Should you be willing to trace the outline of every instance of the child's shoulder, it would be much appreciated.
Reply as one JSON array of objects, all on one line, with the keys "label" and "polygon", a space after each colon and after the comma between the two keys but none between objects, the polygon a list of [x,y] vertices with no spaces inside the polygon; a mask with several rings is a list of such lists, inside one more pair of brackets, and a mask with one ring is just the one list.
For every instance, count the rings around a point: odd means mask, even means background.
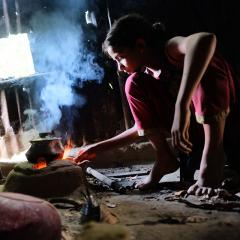
[{"label": "child's shoulder", "polygon": [[145,72],[145,68],[144,70],[137,71],[128,76],[127,81],[132,82],[144,81],[145,80],[151,79],[154,77],[149,74]]},{"label": "child's shoulder", "polygon": [[153,80],[154,78],[152,76],[146,73],[141,71],[136,71],[138,72],[135,72],[128,76],[127,80],[126,81],[125,86],[128,90],[129,89],[133,87],[142,87],[147,83],[148,85],[152,78]]}]

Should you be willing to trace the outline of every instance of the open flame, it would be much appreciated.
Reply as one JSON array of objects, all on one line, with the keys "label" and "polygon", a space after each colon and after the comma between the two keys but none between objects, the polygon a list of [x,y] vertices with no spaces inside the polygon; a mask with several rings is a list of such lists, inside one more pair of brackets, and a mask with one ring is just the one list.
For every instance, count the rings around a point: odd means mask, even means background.
[{"label": "open flame", "polygon": [[[69,155],[69,153],[73,147],[73,143],[71,139],[70,138],[67,142],[66,146],[64,148],[63,152],[60,154],[59,155],[55,160],[67,160],[65,159],[71,160],[73,160],[68,157]],[[47,167],[47,162],[44,157],[40,158],[39,158],[36,164],[33,165],[33,169],[41,169]]]},{"label": "open flame", "polygon": [[69,153],[73,147],[73,141],[70,139],[68,139],[66,146],[65,145],[63,155],[61,159],[69,159]]},{"label": "open flame", "polygon": [[33,169],[41,169],[47,167],[47,163],[45,159],[44,158],[40,158],[40,160],[39,158],[37,163],[33,165]]}]

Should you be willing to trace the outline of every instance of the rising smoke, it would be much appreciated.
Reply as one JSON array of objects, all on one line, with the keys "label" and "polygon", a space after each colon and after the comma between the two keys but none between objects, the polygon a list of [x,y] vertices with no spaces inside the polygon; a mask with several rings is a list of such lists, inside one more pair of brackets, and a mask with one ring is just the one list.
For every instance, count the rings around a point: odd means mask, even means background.
[{"label": "rising smoke", "polygon": [[79,16],[84,14],[84,9],[86,6],[86,1],[79,0],[63,1],[55,1],[55,11],[40,11],[33,15],[30,24],[33,31],[29,34],[35,67],[37,72],[42,73],[49,73],[44,81],[38,84],[40,93],[39,98],[40,109],[37,114],[38,121],[36,127],[39,132],[50,132],[59,122],[61,118],[61,107],[74,105],[80,107],[87,101],[81,96],[73,91],[72,87],[75,83],[77,79],[83,81],[90,80],[94,80],[100,83],[103,77],[104,73],[103,69],[96,63],[96,53],[89,51],[86,47],[84,41],[84,35]]}]

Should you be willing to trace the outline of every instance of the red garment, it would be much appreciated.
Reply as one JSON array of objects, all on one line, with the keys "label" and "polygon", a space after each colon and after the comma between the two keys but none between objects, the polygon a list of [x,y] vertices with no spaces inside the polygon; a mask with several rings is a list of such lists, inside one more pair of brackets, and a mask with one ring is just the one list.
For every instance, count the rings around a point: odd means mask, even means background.
[{"label": "red garment", "polygon": [[126,82],[125,86],[125,90],[128,102],[136,125],[138,129],[154,129],[152,128],[170,129],[173,119],[174,103],[171,98],[168,94],[167,87],[164,83],[158,79],[154,78],[148,74],[141,72],[137,72],[129,76]]},{"label": "red garment", "polygon": [[196,89],[192,97],[193,102],[196,114],[208,118],[214,116],[220,113],[225,110],[229,109],[234,102],[236,97],[235,94],[233,74],[229,65],[221,56],[215,54],[210,63],[204,75]]},{"label": "red garment", "polygon": [[[169,63],[165,57],[162,62],[161,73],[159,79],[155,78],[149,74],[142,72],[136,72],[130,75],[126,81],[125,90],[129,105],[138,129],[149,129],[158,128],[170,131],[173,120],[175,103],[182,76],[182,69],[178,69]],[[235,101],[235,92],[232,72],[230,67],[226,61],[221,56],[216,53],[213,57],[201,81],[192,97],[193,108],[197,115],[199,115],[207,119],[226,111]]]}]

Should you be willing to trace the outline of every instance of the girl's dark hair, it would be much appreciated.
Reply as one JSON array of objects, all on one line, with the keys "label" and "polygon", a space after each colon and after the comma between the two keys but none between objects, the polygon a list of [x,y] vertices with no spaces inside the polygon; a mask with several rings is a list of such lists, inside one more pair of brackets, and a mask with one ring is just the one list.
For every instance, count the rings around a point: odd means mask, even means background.
[{"label": "girl's dark hair", "polygon": [[165,26],[161,23],[156,23],[153,25],[149,22],[143,17],[137,14],[129,14],[120,18],[116,21],[113,24],[107,35],[105,40],[102,46],[104,52],[107,53],[107,48],[110,46],[117,50],[121,50],[121,48],[130,48],[134,47],[137,39],[140,38],[144,39],[148,45],[153,46],[162,41],[165,41]]}]

